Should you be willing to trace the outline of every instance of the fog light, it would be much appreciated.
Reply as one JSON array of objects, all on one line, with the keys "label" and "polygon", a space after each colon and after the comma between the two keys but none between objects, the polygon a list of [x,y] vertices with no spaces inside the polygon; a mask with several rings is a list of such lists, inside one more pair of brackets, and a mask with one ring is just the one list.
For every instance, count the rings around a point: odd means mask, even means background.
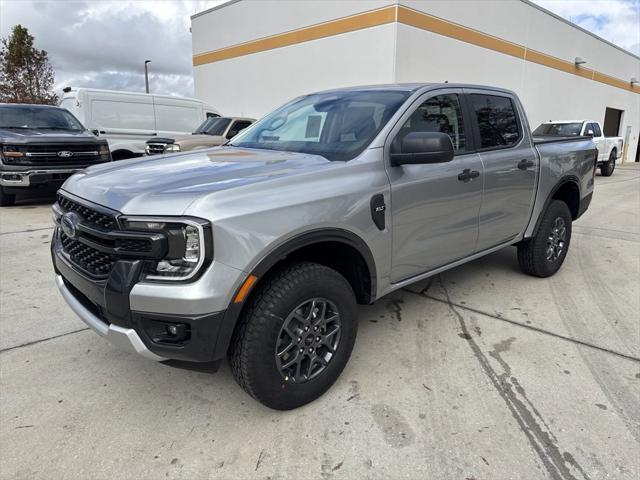
[{"label": "fog light", "polygon": [[167,340],[176,341],[182,341],[188,338],[189,334],[188,326],[185,324],[176,323],[178,324],[167,324],[165,328],[166,328],[166,332]]}]

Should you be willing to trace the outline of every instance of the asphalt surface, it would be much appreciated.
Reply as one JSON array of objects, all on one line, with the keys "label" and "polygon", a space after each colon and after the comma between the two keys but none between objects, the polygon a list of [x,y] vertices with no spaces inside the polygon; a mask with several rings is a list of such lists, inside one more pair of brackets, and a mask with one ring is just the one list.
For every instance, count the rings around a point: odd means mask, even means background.
[{"label": "asphalt surface", "polygon": [[360,310],[360,327],[354,353],[342,376],[329,392],[312,404],[291,412],[274,412],[253,401],[235,383],[226,364],[214,375],[174,369],[119,351],[86,328],[63,303],[55,288],[49,254],[51,224],[48,198],[0,209],[0,479],[72,479],[331,478],[496,480],[501,479],[635,479],[640,477],[640,168],[620,166],[611,178],[597,177],[594,200],[588,212],[576,223],[569,253],[561,272],[549,279],[537,279],[520,274],[512,247],[390,295]]}]

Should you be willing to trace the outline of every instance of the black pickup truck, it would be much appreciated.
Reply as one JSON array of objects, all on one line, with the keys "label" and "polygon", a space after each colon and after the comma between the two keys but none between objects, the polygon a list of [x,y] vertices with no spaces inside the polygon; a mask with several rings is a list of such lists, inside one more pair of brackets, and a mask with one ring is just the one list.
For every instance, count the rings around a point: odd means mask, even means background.
[{"label": "black pickup truck", "polygon": [[91,165],[111,161],[111,155],[106,140],[97,138],[89,131],[69,112],[62,108],[44,105],[0,104],[0,206],[9,206],[14,203],[16,194],[35,188],[57,189],[71,174]]}]

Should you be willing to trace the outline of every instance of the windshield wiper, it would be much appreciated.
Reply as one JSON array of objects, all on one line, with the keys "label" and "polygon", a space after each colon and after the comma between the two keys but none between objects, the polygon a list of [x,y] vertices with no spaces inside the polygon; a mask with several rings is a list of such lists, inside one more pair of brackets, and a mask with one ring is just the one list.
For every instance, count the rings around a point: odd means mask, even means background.
[{"label": "windshield wiper", "polygon": [[0,128],[11,129],[29,129],[33,127],[21,126],[0,126]]}]

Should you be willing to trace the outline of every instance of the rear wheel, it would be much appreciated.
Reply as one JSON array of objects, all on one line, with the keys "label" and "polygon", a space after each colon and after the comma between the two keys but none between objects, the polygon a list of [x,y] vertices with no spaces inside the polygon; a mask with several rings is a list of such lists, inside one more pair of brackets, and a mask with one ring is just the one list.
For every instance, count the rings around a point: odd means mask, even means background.
[{"label": "rear wheel", "polygon": [[6,193],[5,189],[1,187],[0,188],[0,206],[10,206],[14,205],[15,201],[15,194],[10,194]]},{"label": "rear wheel", "polygon": [[572,220],[570,211],[566,203],[559,200],[553,200],[543,215],[536,236],[518,245],[518,259],[521,270],[525,273],[539,277],[547,277],[556,273],[562,265],[567,254],[571,238]]},{"label": "rear wheel", "polygon": [[253,397],[268,407],[280,410],[292,409],[313,401],[324,393],[340,375],[350,356],[357,332],[357,313],[355,296],[350,285],[344,277],[334,270],[318,264],[304,262],[287,266],[269,277],[254,295],[241,319],[230,349],[229,358],[233,374],[240,386]]},{"label": "rear wheel", "polygon": [[600,167],[600,171],[602,176],[608,177],[612,175],[615,169],[616,161],[616,155],[617,151],[613,150],[610,155],[609,160]]}]

